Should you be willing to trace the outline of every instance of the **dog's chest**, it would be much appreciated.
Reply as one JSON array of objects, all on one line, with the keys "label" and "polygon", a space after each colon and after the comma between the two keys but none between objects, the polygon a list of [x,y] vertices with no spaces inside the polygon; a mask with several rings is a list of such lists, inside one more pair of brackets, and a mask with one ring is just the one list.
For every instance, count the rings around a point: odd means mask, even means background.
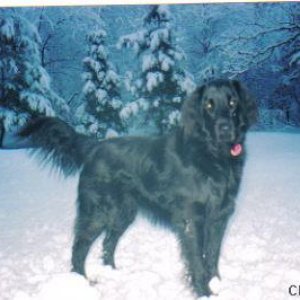
[{"label": "dog's chest", "polygon": [[[212,203],[217,206],[220,206],[228,194],[232,194],[232,191],[237,184],[236,180],[235,169],[230,165],[213,165],[209,170],[205,169],[199,169],[193,166],[188,166],[188,167],[181,165],[177,167],[173,167],[162,172],[153,172],[152,176],[149,176],[147,181],[145,182],[145,186],[151,196],[151,199],[156,202],[158,201],[161,206],[169,207],[170,206],[185,206],[186,204],[201,203],[201,204]],[[148,183],[152,181],[152,185]]]}]

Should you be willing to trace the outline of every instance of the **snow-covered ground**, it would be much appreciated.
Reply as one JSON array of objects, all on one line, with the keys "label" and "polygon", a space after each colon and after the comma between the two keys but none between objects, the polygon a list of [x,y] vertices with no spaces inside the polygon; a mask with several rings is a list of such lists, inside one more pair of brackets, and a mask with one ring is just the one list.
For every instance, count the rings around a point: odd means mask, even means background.
[{"label": "snow-covered ground", "polygon": [[[140,217],[127,232],[119,244],[116,255],[117,271],[101,265],[101,243],[96,243],[87,261],[87,268],[92,284],[80,276],[69,272],[72,240],[72,229],[75,213],[76,189],[78,178],[65,179],[52,172],[46,167],[41,168],[35,160],[28,157],[25,151],[0,151],[0,299],[5,300],[181,300],[191,300],[195,298],[185,281],[183,263],[180,258],[179,247],[176,238],[167,230],[152,225]],[[221,281],[212,281],[212,288],[219,295],[208,298],[214,300],[279,300],[292,299],[288,292],[289,285],[300,285],[300,183],[300,134],[276,133],[251,133],[248,138],[248,158],[235,214],[232,218],[223,246],[220,264]]]}]

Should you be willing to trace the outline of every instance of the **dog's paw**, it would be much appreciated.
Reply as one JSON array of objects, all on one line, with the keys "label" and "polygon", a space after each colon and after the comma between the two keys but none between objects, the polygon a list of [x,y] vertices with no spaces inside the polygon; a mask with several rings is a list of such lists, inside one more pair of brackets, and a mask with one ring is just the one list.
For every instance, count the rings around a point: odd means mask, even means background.
[{"label": "dog's paw", "polygon": [[189,273],[185,273],[183,276],[184,282],[189,285],[191,285],[192,279],[190,274]]},{"label": "dog's paw", "polygon": [[204,296],[208,297],[212,295],[212,293],[208,285],[207,284],[195,283],[193,285],[195,293],[199,296],[197,297],[206,297]]},{"label": "dog's paw", "polygon": [[218,295],[221,289],[221,282],[219,278],[219,277],[216,276],[212,278],[209,283],[209,287],[211,290],[213,295]]}]

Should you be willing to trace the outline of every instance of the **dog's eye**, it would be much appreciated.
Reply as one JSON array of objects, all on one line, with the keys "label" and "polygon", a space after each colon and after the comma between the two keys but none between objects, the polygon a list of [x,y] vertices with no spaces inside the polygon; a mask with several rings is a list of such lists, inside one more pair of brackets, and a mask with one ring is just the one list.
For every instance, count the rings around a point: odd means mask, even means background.
[{"label": "dog's eye", "polygon": [[210,112],[213,111],[214,107],[214,101],[211,99],[209,99],[209,100],[205,102],[205,109]]},{"label": "dog's eye", "polygon": [[234,99],[230,98],[228,101],[228,104],[230,108],[235,108],[236,106],[236,101]]}]

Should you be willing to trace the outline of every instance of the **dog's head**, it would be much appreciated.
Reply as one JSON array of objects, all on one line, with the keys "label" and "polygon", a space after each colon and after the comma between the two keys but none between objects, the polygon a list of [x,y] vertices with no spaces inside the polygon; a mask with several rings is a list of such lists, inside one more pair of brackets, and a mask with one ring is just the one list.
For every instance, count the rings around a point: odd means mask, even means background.
[{"label": "dog's head", "polygon": [[182,113],[182,124],[185,135],[194,139],[199,139],[204,140],[213,148],[220,149],[220,151],[225,148],[232,147],[236,145],[241,145],[244,141],[246,132],[251,125],[256,122],[257,114],[257,108],[255,102],[244,87],[238,81],[232,80],[215,80],[196,89],[189,99],[184,103]]}]

